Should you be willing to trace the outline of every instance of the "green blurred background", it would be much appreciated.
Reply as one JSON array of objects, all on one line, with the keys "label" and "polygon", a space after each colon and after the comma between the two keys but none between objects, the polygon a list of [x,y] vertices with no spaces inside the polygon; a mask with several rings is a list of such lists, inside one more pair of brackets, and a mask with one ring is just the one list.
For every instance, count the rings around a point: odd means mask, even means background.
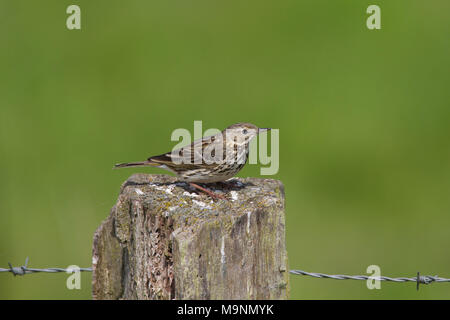
[{"label": "green blurred background", "polygon": [[[280,171],[274,178],[284,181],[286,194],[287,242],[290,268],[333,274],[365,274],[368,265],[379,265],[384,276],[413,276],[418,272],[450,278],[450,88],[450,43],[449,0],[348,1],[259,1],[103,1],[46,1],[0,0],[0,267],[22,264],[28,255],[30,268],[90,266],[93,233],[115,203],[121,183],[134,172],[164,173],[160,170],[110,170],[116,162],[139,160],[171,149],[170,133],[176,128],[193,129],[193,120],[203,120],[204,128],[223,128],[235,122],[248,121],[260,126],[280,129]],[[382,290],[368,290],[364,281],[340,281],[291,276],[291,299],[337,299],[450,298],[450,284],[423,285],[417,293],[414,283],[400,284],[382,283]],[[91,273],[82,273],[82,290],[66,290],[67,274],[33,274],[23,277],[0,273],[0,299],[91,299]],[[66,9],[71,3],[81,6],[82,30],[66,30]],[[380,5],[382,30],[366,29],[366,9],[371,3]],[[259,176],[259,165],[247,165],[239,176]]]}]

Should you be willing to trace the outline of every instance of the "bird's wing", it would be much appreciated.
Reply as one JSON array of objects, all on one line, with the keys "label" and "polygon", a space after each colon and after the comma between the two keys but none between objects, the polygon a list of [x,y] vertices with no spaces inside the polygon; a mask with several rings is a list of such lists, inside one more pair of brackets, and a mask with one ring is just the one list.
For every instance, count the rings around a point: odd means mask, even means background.
[{"label": "bird's wing", "polygon": [[155,156],[148,158],[148,161],[163,164],[172,167],[179,166],[185,169],[193,169],[201,167],[213,166],[215,164],[209,164],[205,163],[204,154],[205,149],[209,149],[213,147],[212,143],[221,143],[217,134],[212,136],[204,137],[200,139],[193,141],[190,145],[176,149],[170,152],[161,155]]}]

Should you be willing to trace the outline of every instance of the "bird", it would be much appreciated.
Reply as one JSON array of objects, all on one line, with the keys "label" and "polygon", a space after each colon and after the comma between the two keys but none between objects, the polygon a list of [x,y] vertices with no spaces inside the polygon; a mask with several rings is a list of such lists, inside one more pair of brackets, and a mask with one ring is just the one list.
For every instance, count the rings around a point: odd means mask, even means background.
[{"label": "bird", "polygon": [[114,168],[138,167],[146,167],[144,166],[163,168],[175,174],[178,180],[185,182],[193,187],[206,193],[214,199],[225,199],[225,197],[198,185],[197,183],[206,184],[226,181],[234,176],[243,168],[247,161],[249,153],[249,144],[251,140],[261,133],[271,130],[271,128],[259,128],[251,123],[241,122],[229,126],[221,132],[211,136],[206,136],[194,141],[189,145],[171,151],[163,154],[149,157],[147,160],[138,162],[120,163],[115,165]]}]

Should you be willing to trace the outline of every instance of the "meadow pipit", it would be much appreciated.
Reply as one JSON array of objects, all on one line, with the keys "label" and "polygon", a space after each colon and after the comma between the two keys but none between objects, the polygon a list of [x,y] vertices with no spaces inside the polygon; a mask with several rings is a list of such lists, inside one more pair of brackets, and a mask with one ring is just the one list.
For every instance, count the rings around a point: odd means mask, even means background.
[{"label": "meadow pipit", "polygon": [[231,178],[237,174],[243,167],[247,161],[249,150],[249,142],[260,133],[270,130],[270,128],[261,128],[249,123],[238,123],[230,126],[221,132],[215,135],[202,138],[193,142],[189,145],[161,155],[150,157],[146,161],[138,162],[116,164],[115,168],[143,166],[149,166],[162,168],[170,171],[176,174],[179,179],[188,183],[193,187],[202,191],[214,198],[225,198],[200,186],[196,183],[210,183],[221,182]]}]

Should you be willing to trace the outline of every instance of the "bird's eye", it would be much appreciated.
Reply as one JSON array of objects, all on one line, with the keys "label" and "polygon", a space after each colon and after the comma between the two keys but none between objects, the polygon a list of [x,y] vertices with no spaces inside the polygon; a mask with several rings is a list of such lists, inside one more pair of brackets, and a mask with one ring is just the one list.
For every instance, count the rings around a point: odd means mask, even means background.
[{"label": "bird's eye", "polygon": [[243,129],[242,133],[245,135],[246,133],[247,135],[247,129]]}]

